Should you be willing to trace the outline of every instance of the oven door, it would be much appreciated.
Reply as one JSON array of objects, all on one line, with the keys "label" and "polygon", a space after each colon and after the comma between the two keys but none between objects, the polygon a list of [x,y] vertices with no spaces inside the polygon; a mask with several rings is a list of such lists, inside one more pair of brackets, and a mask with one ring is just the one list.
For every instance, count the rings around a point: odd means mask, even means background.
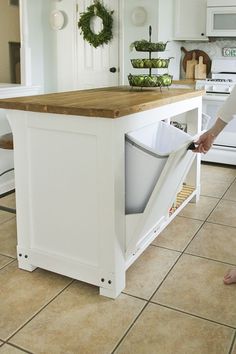
[{"label": "oven door", "polygon": [[[207,94],[203,96],[203,113],[205,113],[209,116],[211,117],[211,118],[206,128],[207,130],[211,127],[212,127],[216,120],[218,118],[217,113],[220,108],[226,100],[228,96],[227,94]],[[216,139],[214,142],[214,145],[217,146],[232,147],[236,148],[236,115],[226,126]]]}]

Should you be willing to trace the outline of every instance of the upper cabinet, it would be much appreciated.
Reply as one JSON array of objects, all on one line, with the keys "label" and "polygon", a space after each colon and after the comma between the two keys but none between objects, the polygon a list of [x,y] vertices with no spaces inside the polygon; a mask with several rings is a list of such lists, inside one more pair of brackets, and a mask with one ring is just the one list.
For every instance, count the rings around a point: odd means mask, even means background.
[{"label": "upper cabinet", "polygon": [[206,16],[207,0],[175,0],[174,19],[174,40],[207,40],[206,31]]}]

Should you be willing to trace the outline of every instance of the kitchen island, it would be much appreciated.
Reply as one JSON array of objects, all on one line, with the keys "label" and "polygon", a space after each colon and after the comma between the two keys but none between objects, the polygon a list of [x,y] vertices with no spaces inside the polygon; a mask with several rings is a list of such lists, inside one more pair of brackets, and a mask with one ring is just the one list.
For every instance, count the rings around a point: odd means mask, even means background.
[{"label": "kitchen island", "polygon": [[[17,220],[17,255],[19,267],[29,271],[39,267],[96,285],[100,288],[100,294],[114,298],[118,296],[125,286],[125,274],[127,269],[189,201],[196,202],[200,193],[200,156],[191,152],[193,161],[187,174],[181,174],[180,184],[184,183],[182,196],[178,189],[176,202],[170,205],[166,193],[163,197],[162,191],[169,187],[157,184],[143,213],[125,215],[125,134],[162,120],[169,122],[171,118],[186,112],[187,132],[193,136],[201,130],[202,91],[187,89],[160,89],[135,90],[124,86],[59,93],[0,100],[0,108],[7,108],[7,116],[13,131]],[[168,181],[167,175],[164,181]]]}]

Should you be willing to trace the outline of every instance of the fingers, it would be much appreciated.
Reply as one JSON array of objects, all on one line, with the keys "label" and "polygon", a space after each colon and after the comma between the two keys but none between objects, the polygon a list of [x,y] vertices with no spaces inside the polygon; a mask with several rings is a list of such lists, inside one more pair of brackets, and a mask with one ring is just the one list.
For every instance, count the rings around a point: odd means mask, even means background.
[{"label": "fingers", "polygon": [[207,153],[209,149],[208,149],[203,145],[205,144],[199,144],[197,147],[197,141],[195,144],[196,145],[196,149],[194,150],[193,151],[193,152],[206,154]]}]

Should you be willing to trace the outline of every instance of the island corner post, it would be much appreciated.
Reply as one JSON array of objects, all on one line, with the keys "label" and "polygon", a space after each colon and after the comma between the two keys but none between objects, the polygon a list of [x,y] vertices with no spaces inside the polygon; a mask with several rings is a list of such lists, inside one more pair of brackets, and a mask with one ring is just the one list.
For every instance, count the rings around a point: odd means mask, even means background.
[{"label": "island corner post", "polygon": [[38,267],[98,286],[102,295],[113,298],[117,297],[125,287],[125,275],[128,268],[141,254],[152,241],[189,201],[197,201],[200,194],[200,155],[196,154],[186,179],[193,188],[191,193],[181,206],[171,215],[165,216],[160,224],[153,226],[147,235],[142,235],[142,245],[127,254],[128,235],[139,215],[125,216],[125,134],[162,120],[168,121],[178,114],[185,113],[189,134],[194,135],[201,130],[202,92],[188,89],[172,89],[161,92],[157,90],[144,92],[133,91],[126,87],[107,88],[33,96],[0,100],[0,108],[7,108],[7,116],[13,131],[17,220],[17,255],[19,268],[31,271]]}]

